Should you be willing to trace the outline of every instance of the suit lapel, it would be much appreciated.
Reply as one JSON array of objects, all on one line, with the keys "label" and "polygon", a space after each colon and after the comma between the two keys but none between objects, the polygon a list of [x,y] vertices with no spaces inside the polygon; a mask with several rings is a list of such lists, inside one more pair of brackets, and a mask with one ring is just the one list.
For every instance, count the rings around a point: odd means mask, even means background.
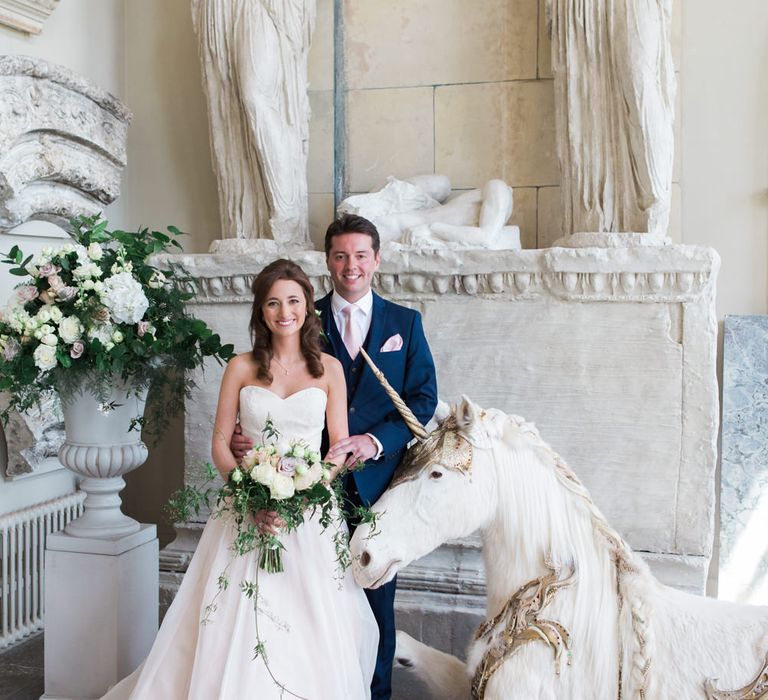
[{"label": "suit lapel", "polygon": [[345,355],[342,351],[343,342],[340,336],[333,317],[331,302],[332,293],[327,295],[317,302],[316,307],[321,310],[321,322],[323,331],[330,345],[330,349],[333,355],[343,363]]}]

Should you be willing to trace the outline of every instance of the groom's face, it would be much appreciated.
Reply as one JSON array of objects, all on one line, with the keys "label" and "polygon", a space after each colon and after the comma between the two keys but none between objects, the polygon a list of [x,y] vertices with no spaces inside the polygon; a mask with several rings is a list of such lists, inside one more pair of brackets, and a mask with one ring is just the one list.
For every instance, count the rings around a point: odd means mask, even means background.
[{"label": "groom's face", "polygon": [[334,288],[347,302],[354,303],[367,294],[371,287],[373,276],[379,266],[381,256],[373,251],[371,236],[361,233],[346,233],[333,237],[326,261],[333,282]]}]

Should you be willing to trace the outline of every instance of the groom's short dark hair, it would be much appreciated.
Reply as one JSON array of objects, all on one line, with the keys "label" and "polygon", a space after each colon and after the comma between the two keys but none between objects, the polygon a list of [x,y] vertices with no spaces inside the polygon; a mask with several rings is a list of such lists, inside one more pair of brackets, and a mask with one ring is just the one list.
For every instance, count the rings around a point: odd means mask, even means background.
[{"label": "groom's short dark hair", "polygon": [[341,235],[355,233],[365,234],[371,237],[374,253],[378,255],[380,248],[380,237],[376,226],[370,221],[364,217],[352,214],[343,214],[332,222],[326,231],[324,244],[326,257],[330,254],[333,237]]}]

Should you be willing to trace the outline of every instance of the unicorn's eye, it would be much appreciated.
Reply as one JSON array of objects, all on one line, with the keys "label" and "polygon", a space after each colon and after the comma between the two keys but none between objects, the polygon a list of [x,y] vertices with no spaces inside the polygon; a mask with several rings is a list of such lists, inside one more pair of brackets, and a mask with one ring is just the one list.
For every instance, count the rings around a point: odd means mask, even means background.
[{"label": "unicorn's eye", "polygon": [[442,478],[443,474],[441,471],[435,470],[430,473],[429,478],[435,480]]}]

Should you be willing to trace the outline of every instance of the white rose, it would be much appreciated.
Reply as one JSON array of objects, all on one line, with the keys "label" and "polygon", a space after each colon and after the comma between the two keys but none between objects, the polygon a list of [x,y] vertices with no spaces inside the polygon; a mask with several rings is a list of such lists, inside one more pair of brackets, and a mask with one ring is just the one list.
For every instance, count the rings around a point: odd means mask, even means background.
[{"label": "white rose", "polygon": [[50,309],[50,320],[54,322],[54,323],[58,323],[62,320],[63,316],[63,312],[61,310],[58,306],[52,306]]},{"label": "white rose", "polygon": [[103,251],[100,244],[96,242],[92,242],[88,247],[87,252],[89,258],[94,261],[97,261],[101,259],[103,255]]},{"label": "white rose", "polygon": [[275,446],[276,454],[280,456],[285,456],[289,452],[291,448],[290,444],[286,441],[279,441]]},{"label": "white rose", "polygon": [[121,343],[124,339],[124,337],[122,333],[118,330],[117,330],[113,332],[112,337],[112,341],[117,344]]},{"label": "white rose", "polygon": [[294,481],[292,477],[281,474],[275,474],[272,482],[269,486],[270,490],[270,496],[276,500],[284,500],[294,496],[295,490]]},{"label": "white rose", "polygon": [[252,479],[257,482],[264,485],[269,486],[271,485],[276,475],[276,471],[270,463],[267,462],[258,464],[252,469],[250,474]]},{"label": "white rose", "polygon": [[92,262],[85,262],[75,269],[72,272],[73,277],[77,279],[86,279],[95,277],[97,278],[101,276],[102,272],[99,266]]},{"label": "white rose", "polygon": [[56,335],[52,333],[48,333],[41,338],[41,342],[46,345],[51,346],[56,346],[58,342],[58,339]]},{"label": "white rose", "polygon": [[59,324],[59,333],[62,339],[65,343],[72,344],[81,338],[83,331],[83,326],[77,317],[73,316],[67,316]]},{"label": "white rose", "polygon": [[36,321],[40,324],[44,324],[51,320],[51,313],[48,307],[42,307],[37,313],[35,317]]},{"label": "white rose", "polygon": [[141,286],[129,272],[123,272],[109,278],[105,283],[105,290],[102,300],[104,304],[110,311],[114,319],[118,322],[132,324],[137,323],[141,320],[149,305],[147,298]]},{"label": "white rose", "polygon": [[81,285],[83,289],[88,290],[92,290],[94,287],[94,281],[91,279],[86,279]]},{"label": "white rose", "polygon": [[305,473],[294,478],[295,491],[303,491],[309,488],[322,479],[322,471],[323,471],[320,463],[319,462],[312,465]]},{"label": "white rose", "polygon": [[105,289],[105,283],[99,280],[93,283],[93,290],[97,293],[101,294]]},{"label": "white rose", "polygon": [[41,344],[34,351],[33,356],[36,366],[45,373],[55,367],[57,363],[56,356],[56,348],[49,345]]}]

